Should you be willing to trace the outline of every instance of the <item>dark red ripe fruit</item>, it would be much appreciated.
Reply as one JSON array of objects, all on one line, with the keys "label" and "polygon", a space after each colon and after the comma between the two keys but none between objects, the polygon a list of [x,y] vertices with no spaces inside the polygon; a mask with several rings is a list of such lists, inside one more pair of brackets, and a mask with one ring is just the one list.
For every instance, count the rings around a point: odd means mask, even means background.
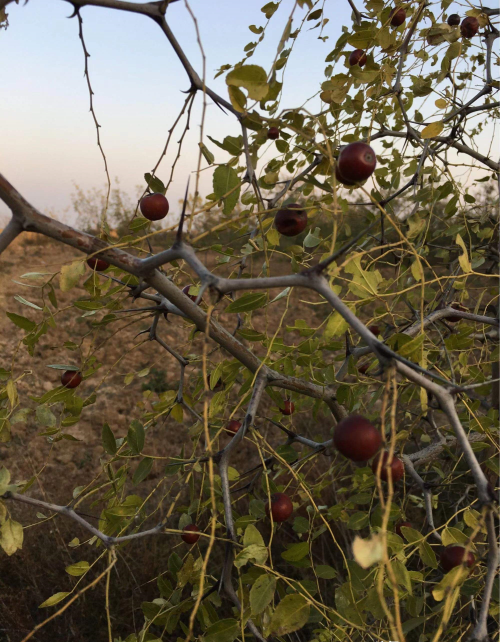
[{"label": "dark red ripe fruit", "polygon": [[358,64],[361,68],[366,64],[367,58],[366,53],[361,49],[356,49],[350,54],[349,58],[349,62],[350,66]]},{"label": "dark red ripe fruit", "polygon": [[398,27],[404,23],[406,19],[406,11],[402,8],[398,8],[396,7],[391,10],[390,17],[391,19],[390,24],[394,27]]},{"label": "dark red ripe fruit", "polygon": [[376,336],[378,336],[380,333],[380,329],[378,325],[371,325],[367,327],[369,331]]},{"label": "dark red ripe fruit", "polygon": [[288,416],[293,414],[295,409],[294,403],[293,402],[289,400],[285,400],[283,408],[280,408],[280,412],[284,415]]},{"label": "dark red ripe fruit", "polygon": [[241,422],[233,419],[233,420],[229,421],[226,427],[226,432],[233,433],[231,434],[236,434],[242,425]]},{"label": "dark red ripe fruit", "polygon": [[[467,307],[462,305],[461,303],[455,302],[449,306],[456,310],[464,312],[468,312],[469,311]],[[444,319],[449,322],[454,323],[456,323],[462,320],[462,317],[458,316],[451,316]]]},{"label": "dark red ripe fruit", "polygon": [[361,374],[366,374],[370,364],[369,363],[365,363],[360,365],[359,365],[357,369]]},{"label": "dark red ripe fruit", "polygon": [[402,461],[394,455],[393,456],[390,466],[390,470],[388,470],[387,466],[389,458],[389,452],[383,452],[375,458],[372,464],[372,470],[375,475],[377,474],[380,458],[382,458],[382,466],[380,472],[380,478],[384,481],[388,481],[390,473],[394,484],[404,476],[404,465]]},{"label": "dark red ripe fruit", "polygon": [[193,301],[196,301],[198,295],[190,294],[189,291],[192,286],[193,285],[185,285],[187,286],[183,287],[182,292],[187,296]]},{"label": "dark red ripe fruit", "polygon": [[459,25],[461,20],[459,15],[457,14],[453,14],[448,17],[447,22],[448,25],[453,27]]},{"label": "dark red ripe fruit", "polygon": [[476,35],[479,29],[479,23],[476,17],[466,17],[462,22],[460,27],[461,35],[465,38],[471,38]]},{"label": "dark red ripe fruit", "polygon": [[195,524],[191,524],[184,527],[181,537],[184,542],[190,545],[194,544],[198,541],[200,537],[199,532],[200,530]]},{"label": "dark red ripe fruit", "polygon": [[284,236],[291,237],[299,235],[305,228],[307,224],[307,215],[306,213],[299,204],[292,204],[287,206],[287,208],[278,211],[275,216],[275,226],[278,232]]},{"label": "dark red ripe fruit", "polygon": [[448,572],[454,568],[461,565],[463,563],[465,563],[467,567],[472,567],[475,562],[475,555],[471,552],[465,553],[465,547],[458,545],[450,545],[443,550],[440,557],[441,568],[446,572]]},{"label": "dark red ripe fruit", "polygon": [[266,506],[266,511],[267,515],[272,514],[273,521],[278,522],[284,522],[289,518],[293,511],[293,505],[289,497],[283,493],[274,493],[271,497],[271,503]]},{"label": "dark red ripe fruit", "polygon": [[91,257],[86,261],[89,267],[92,269],[100,272],[106,270],[109,266],[110,265],[107,261],[95,257]]},{"label": "dark red ripe fruit", "polygon": [[280,134],[278,127],[270,127],[267,133],[267,138],[271,140],[275,140],[279,138]]},{"label": "dark red ripe fruit", "polygon": [[359,415],[352,415],[339,422],[335,428],[333,438],[334,444],[338,451],[346,457],[354,461],[366,461],[375,455],[381,447],[382,439],[379,431],[365,418]]},{"label": "dark red ripe fruit", "polygon": [[221,380],[223,379],[219,379],[213,388],[214,391],[219,391],[223,389],[224,387],[224,382]]},{"label": "dark red ripe fruit", "polygon": [[346,180],[340,173],[338,168],[338,164],[337,162],[335,169],[335,174],[337,181],[341,183],[345,186],[353,186],[357,183]]},{"label": "dark red ripe fruit", "polygon": [[373,174],[376,166],[376,156],[374,151],[367,143],[361,142],[355,142],[349,144],[342,149],[339,156],[337,165],[339,174],[344,181],[350,181],[354,183],[366,180]]},{"label": "dark red ripe fruit", "polygon": [[169,210],[169,204],[167,199],[162,193],[152,193],[154,194],[149,194],[143,197],[140,202],[140,210],[144,217],[151,221],[156,221],[165,218]]},{"label": "dark red ripe fruit", "polygon": [[69,388],[75,388],[79,386],[82,380],[82,376],[80,372],[69,370],[63,372],[61,376],[61,383],[64,387]]},{"label": "dark red ripe fruit", "polygon": [[397,523],[395,526],[395,533],[401,537],[403,537],[403,535],[401,529],[403,527],[412,528],[412,524],[409,522],[404,521]]}]

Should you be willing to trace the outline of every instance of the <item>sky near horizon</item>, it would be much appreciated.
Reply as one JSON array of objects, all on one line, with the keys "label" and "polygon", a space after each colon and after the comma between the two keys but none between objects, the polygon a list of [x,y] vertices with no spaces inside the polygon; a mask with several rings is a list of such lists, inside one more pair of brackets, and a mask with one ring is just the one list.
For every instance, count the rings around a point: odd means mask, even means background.
[{"label": "sky near horizon", "polygon": [[[84,60],[76,19],[67,20],[73,9],[67,1],[31,0],[26,4],[11,4],[7,7],[10,27],[0,31],[0,60],[9,62],[0,66],[0,120],[2,127],[0,146],[0,171],[39,210],[71,224],[76,223],[70,200],[76,184],[85,190],[106,186],[103,162],[96,141],[96,130],[89,108],[88,88],[83,74]],[[118,179],[123,190],[135,197],[137,185],[144,185],[143,174],[153,168],[162,151],[170,128],[181,109],[189,83],[185,72],[163,33],[154,22],[140,15],[88,6],[82,9],[84,39],[90,55],[89,66],[96,114],[112,180]],[[207,84],[227,99],[225,74],[214,80],[215,71],[224,63],[234,63],[242,58],[244,45],[258,38],[248,30],[249,24],[264,25],[267,20],[260,10],[264,0],[189,0],[197,20],[206,57]],[[282,103],[288,107],[297,107],[316,92],[324,78],[324,59],[333,48],[343,26],[351,23],[348,1],[336,0],[324,13],[330,20],[323,34],[330,37],[325,43],[318,39],[318,30],[304,30],[287,66]],[[198,94],[174,179],[168,195],[173,213],[179,211],[177,200],[183,196],[188,175],[197,168],[201,98]],[[167,13],[168,22],[190,61],[201,76],[202,62],[192,18],[182,0],[171,5]],[[294,0],[284,0],[271,21],[263,41],[249,62],[269,68],[276,54],[276,49]],[[241,131],[235,118],[224,113],[209,101],[205,130],[205,141],[219,162],[226,162],[230,157],[206,139],[206,133],[221,141],[225,135],[239,135]],[[182,122],[174,134],[169,152],[156,174],[166,183],[177,148],[176,143],[183,127]],[[210,193],[212,170],[202,172],[201,193]],[[10,217],[8,209],[0,200],[0,229]],[[303,19],[305,9],[296,8],[294,27]],[[491,146],[491,132],[479,138]]]},{"label": "sky near horizon", "polygon": [[[31,0],[26,4],[7,6],[10,28],[0,31],[0,57],[10,62],[0,68],[2,138],[0,144],[0,171],[37,209],[74,224],[71,201],[75,183],[84,189],[104,186],[106,181],[102,159],[96,143],[96,132],[89,106],[89,96],[83,72],[84,60],[76,19],[68,20],[72,7],[67,3],[48,0]],[[166,38],[154,22],[142,16],[95,7],[85,7],[82,11],[84,36],[89,54],[90,77],[94,92],[94,104],[111,177],[119,179],[121,187],[133,196],[144,175],[153,168],[164,146],[168,133],[184,102],[189,84],[186,74]],[[243,58],[243,46],[257,38],[247,26],[266,24],[261,1],[191,0],[190,5],[197,19],[206,58],[207,84],[227,100],[225,74],[213,81],[216,70],[225,63],[233,63]],[[318,31],[305,32],[300,43],[300,52],[292,58],[294,78],[300,78],[300,86],[285,83],[284,104],[297,106],[318,90],[319,84],[324,78],[322,63],[340,34],[342,25],[351,22],[348,2],[339,2],[335,23],[329,27],[329,39],[325,44],[317,39]],[[201,99],[199,94],[169,195],[172,210],[177,210],[177,200],[183,195],[188,175],[197,166]],[[167,17],[170,26],[193,65],[201,75],[202,63],[193,21],[181,0],[169,6]],[[285,1],[270,23],[265,39],[250,62],[269,68],[293,3]],[[240,135],[237,119],[211,104],[207,108],[206,131],[219,141],[226,135]],[[157,173],[166,183],[177,148],[176,144],[182,128],[174,133],[170,152]],[[218,162],[225,162],[230,157],[207,141]],[[7,207],[0,201],[0,225],[5,223],[9,214]],[[202,173],[203,181],[209,192],[212,171]],[[295,23],[303,17],[305,10],[298,10]]]}]

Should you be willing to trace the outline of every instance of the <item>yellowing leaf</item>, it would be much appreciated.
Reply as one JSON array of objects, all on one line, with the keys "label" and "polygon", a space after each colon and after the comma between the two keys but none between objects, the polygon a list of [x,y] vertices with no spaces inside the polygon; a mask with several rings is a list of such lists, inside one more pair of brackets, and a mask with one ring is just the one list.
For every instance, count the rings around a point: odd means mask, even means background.
[{"label": "yellowing leaf", "polygon": [[339,312],[335,311],[329,318],[323,335],[325,339],[329,339],[335,336],[339,336],[346,332],[348,324],[340,314]]},{"label": "yellowing leaf", "polygon": [[40,605],[39,608],[43,608],[55,605],[61,601],[71,593],[68,592],[59,592],[53,595]]},{"label": "yellowing leaf", "polygon": [[421,133],[422,139],[427,139],[432,138],[438,136],[442,132],[444,128],[444,124],[440,121],[431,123],[424,128]]},{"label": "yellowing leaf", "polygon": [[441,98],[435,101],[435,105],[440,109],[442,109],[446,108],[447,104],[448,104],[447,101]]},{"label": "yellowing leaf", "polygon": [[352,549],[355,561],[365,570],[374,564],[382,560],[383,554],[383,545],[381,537],[377,534],[373,534],[370,539],[363,539],[358,536],[355,537],[352,545]]},{"label": "yellowing leaf", "polygon": [[247,99],[245,95],[238,87],[232,86],[228,86],[228,94],[232,105],[235,110],[241,113],[245,113],[246,107]]},{"label": "yellowing leaf", "polygon": [[2,524],[0,531],[0,545],[7,555],[13,555],[17,550],[22,548],[23,540],[23,528],[21,524],[13,520],[9,519]]},{"label": "yellowing leaf", "polygon": [[66,265],[61,268],[60,279],[60,287],[63,292],[69,291],[78,284],[79,278],[83,275],[85,271],[85,267],[83,261],[75,261],[69,265]]},{"label": "yellowing leaf", "polygon": [[85,574],[89,569],[89,563],[86,561],[83,561],[67,566],[65,570],[69,574],[73,576],[80,576]]},{"label": "yellowing leaf", "polygon": [[411,271],[414,278],[417,282],[421,281],[423,277],[423,272],[422,267],[420,261],[416,260],[412,262],[411,267]]},{"label": "yellowing leaf", "polygon": [[472,271],[471,264],[468,255],[467,249],[463,240],[460,234],[457,234],[456,243],[462,248],[463,252],[458,259],[461,267],[464,273],[468,273]]},{"label": "yellowing leaf", "polygon": [[264,98],[268,92],[269,88],[267,81],[267,75],[265,71],[262,67],[255,65],[241,65],[227,74],[226,79],[227,86],[242,87],[247,90],[249,98],[256,100],[260,100]]}]

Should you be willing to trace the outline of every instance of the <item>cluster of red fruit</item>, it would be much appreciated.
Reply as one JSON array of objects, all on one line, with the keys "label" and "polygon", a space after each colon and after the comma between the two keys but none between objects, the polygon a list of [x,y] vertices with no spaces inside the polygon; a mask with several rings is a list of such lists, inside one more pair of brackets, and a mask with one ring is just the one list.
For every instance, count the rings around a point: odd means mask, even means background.
[{"label": "cluster of red fruit", "polygon": [[[336,177],[338,181],[347,186],[353,186],[360,182],[367,180],[374,172],[376,165],[376,155],[373,149],[365,142],[356,142],[349,144],[342,148],[336,166]],[[277,212],[274,221],[276,230],[284,236],[293,237],[303,232],[307,224],[307,213],[300,204],[292,203]]]}]

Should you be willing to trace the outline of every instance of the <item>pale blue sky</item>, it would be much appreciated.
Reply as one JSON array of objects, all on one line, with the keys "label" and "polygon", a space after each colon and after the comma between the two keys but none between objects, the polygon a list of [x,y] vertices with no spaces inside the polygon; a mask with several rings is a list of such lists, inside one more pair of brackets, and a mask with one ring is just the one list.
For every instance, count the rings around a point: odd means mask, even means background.
[{"label": "pale blue sky", "polygon": [[[52,0],[30,0],[26,5],[8,5],[10,28],[0,33],[0,73],[0,120],[2,127],[0,142],[0,170],[37,208],[72,223],[71,196],[74,181],[84,189],[103,186],[105,182],[103,164],[96,142],[96,132],[89,109],[89,96],[83,72],[84,63],[76,19],[68,20],[72,7],[68,3]],[[185,97],[181,91],[189,88],[187,76],[164,35],[155,23],[142,16],[93,7],[83,7],[82,12],[96,110],[111,177],[118,177],[122,188],[135,195],[135,186],[143,182],[143,174],[154,166]],[[242,58],[244,45],[258,38],[248,30],[248,24],[264,25],[266,20],[260,9],[265,0],[189,0],[197,19],[207,60],[207,84],[227,98],[225,74],[213,81],[215,70],[225,63],[234,63]],[[347,0],[336,0],[326,4],[325,14],[330,20],[323,33],[330,38],[324,43],[318,39],[319,30],[308,31],[309,22],[301,35],[286,70],[282,105],[295,108],[316,92],[324,78],[324,59],[334,46],[344,24],[350,24],[350,9]],[[174,180],[168,195],[174,212],[178,211],[177,201],[183,194],[189,172],[197,168],[201,96],[198,96]],[[196,69],[201,73],[201,60],[192,20],[181,0],[168,8],[169,24]],[[283,0],[251,62],[269,69],[294,0]],[[227,134],[238,135],[240,130],[235,118],[211,104],[208,108],[205,132],[220,140]],[[158,171],[160,178],[167,180],[181,129],[177,129],[167,157]],[[225,162],[229,156],[205,139],[218,162]],[[202,193],[209,193],[212,173],[202,172]],[[486,153],[491,144],[490,130],[480,137]],[[0,227],[7,219],[8,209],[0,201]],[[296,8],[293,28],[303,19],[305,9]]]},{"label": "pale blue sky", "polygon": [[[63,216],[63,210],[69,207],[74,181],[84,188],[103,185],[105,179],[102,160],[96,145],[95,128],[89,110],[89,97],[83,73],[84,62],[76,19],[68,20],[72,5],[52,0],[30,0],[26,6],[12,4],[8,7],[10,27],[0,33],[0,60],[9,62],[0,67],[0,120],[2,127],[0,150],[0,171],[40,210]],[[133,194],[144,173],[153,167],[164,145],[169,129],[180,110],[189,84],[185,73],[168,42],[156,24],[144,17],[100,8],[86,7],[82,10],[85,41],[91,56],[89,62],[96,111],[111,176],[119,178],[123,188]],[[225,63],[233,63],[242,58],[244,45],[258,38],[247,29],[249,24],[264,25],[266,20],[259,8],[265,3],[255,0],[191,0],[190,5],[197,18],[207,61],[207,83],[227,99],[224,75],[213,81],[215,70]],[[314,93],[323,79],[324,59],[333,46],[350,14],[347,2],[335,2],[335,18],[328,26],[329,42],[317,40],[318,30],[304,33],[288,71],[284,104],[295,106]],[[174,208],[185,188],[188,172],[196,168],[198,149],[201,96],[197,97],[190,130],[187,135],[170,194]],[[169,24],[196,69],[201,73],[201,59],[191,18],[182,0],[168,8]],[[293,2],[285,0],[270,24],[264,41],[251,61],[269,68]],[[208,109],[206,132],[219,139],[228,134],[237,135],[241,132],[235,119],[211,105]],[[157,173],[162,178],[168,178],[175,145]],[[229,156],[208,141],[217,161],[224,162]],[[6,221],[7,208],[0,202],[0,221]],[[203,174],[208,191],[212,171]],[[304,10],[296,9],[297,20],[303,18]],[[71,222],[73,216],[69,213],[63,217]]]}]

